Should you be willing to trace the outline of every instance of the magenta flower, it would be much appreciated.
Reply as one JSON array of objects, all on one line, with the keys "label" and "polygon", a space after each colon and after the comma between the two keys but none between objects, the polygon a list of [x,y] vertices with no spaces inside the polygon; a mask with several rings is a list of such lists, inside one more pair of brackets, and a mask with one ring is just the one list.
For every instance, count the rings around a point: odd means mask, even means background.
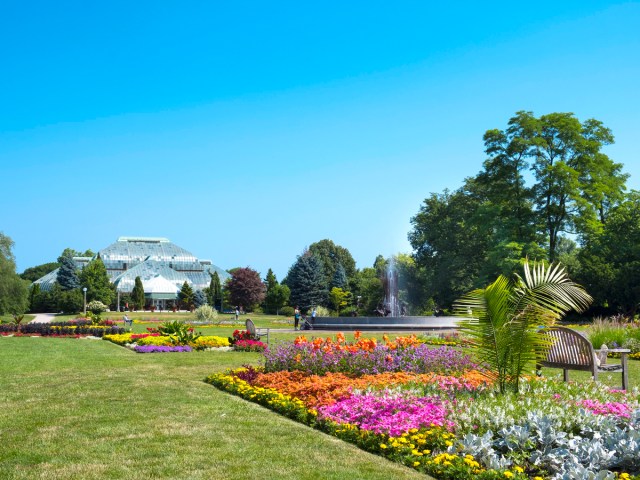
[{"label": "magenta flower", "polygon": [[365,430],[397,436],[408,431],[413,428],[424,428],[434,426],[442,426],[453,429],[453,423],[446,419],[448,412],[446,404],[437,397],[417,397],[410,395],[403,396],[387,394],[383,395],[365,394],[361,395],[355,395],[331,405],[318,408],[318,418],[339,423],[348,423],[356,425]]}]

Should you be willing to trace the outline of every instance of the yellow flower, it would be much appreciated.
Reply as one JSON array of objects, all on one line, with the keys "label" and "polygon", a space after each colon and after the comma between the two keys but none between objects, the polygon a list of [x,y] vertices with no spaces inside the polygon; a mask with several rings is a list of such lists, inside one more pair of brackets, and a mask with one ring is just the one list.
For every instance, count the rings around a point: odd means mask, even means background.
[{"label": "yellow flower", "polygon": [[386,449],[387,447],[387,445],[383,443],[384,444],[380,444],[380,448],[382,449]]},{"label": "yellow flower", "polygon": [[415,461],[413,464],[414,467],[416,467],[420,465],[420,462],[419,461]]},{"label": "yellow flower", "polygon": [[450,441],[446,441],[445,444],[447,446],[452,446],[453,444],[454,443]]},{"label": "yellow flower", "polygon": [[504,476],[508,478],[511,478],[515,475],[510,471],[505,471],[504,474]]},{"label": "yellow flower", "polygon": [[516,466],[512,469],[518,473],[523,473],[524,471],[524,469],[522,467]]}]

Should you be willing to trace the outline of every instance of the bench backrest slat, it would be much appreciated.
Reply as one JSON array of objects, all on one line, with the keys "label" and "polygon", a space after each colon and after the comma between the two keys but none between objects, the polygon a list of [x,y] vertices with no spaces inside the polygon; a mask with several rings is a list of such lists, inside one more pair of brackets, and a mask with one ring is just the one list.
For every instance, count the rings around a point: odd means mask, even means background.
[{"label": "bench backrest slat", "polygon": [[564,327],[554,327],[543,330],[542,334],[549,336],[552,344],[547,353],[543,363],[547,363],[559,365],[576,366],[587,367],[593,365],[595,352],[591,343],[579,333]]}]

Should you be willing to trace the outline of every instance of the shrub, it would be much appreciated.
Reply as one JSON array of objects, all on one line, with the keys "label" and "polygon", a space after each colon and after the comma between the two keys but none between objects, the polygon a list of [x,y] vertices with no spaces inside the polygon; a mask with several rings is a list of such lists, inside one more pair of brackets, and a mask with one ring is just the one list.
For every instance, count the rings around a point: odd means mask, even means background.
[{"label": "shrub", "polygon": [[210,306],[205,304],[206,305],[202,305],[195,310],[195,315],[197,320],[203,322],[211,322],[215,321],[218,317],[218,313],[216,309]]},{"label": "shrub", "polygon": [[290,306],[286,306],[279,309],[279,314],[285,316],[293,316],[294,314],[294,308]]},{"label": "shrub", "polygon": [[99,316],[99,315],[107,310],[107,306],[101,302],[97,300],[93,300],[87,304],[87,310],[94,314]]},{"label": "shrub", "polygon": [[330,311],[325,307],[321,306],[317,306],[316,308],[316,312],[318,317],[326,317],[330,316]]}]

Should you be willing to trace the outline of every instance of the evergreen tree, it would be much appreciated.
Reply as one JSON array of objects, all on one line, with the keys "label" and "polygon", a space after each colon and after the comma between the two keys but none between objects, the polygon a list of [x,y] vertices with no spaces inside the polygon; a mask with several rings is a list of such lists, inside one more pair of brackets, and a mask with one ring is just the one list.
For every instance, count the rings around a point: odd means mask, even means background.
[{"label": "evergreen tree", "polygon": [[349,287],[346,272],[344,268],[340,262],[337,265],[333,278],[330,285],[331,288],[338,288],[346,291]]},{"label": "evergreen tree", "polygon": [[132,304],[134,310],[140,310],[144,308],[145,302],[145,297],[143,284],[140,277],[136,276],[133,289],[131,294],[131,298],[133,305]]},{"label": "evergreen tree", "polygon": [[356,263],[348,249],[341,246],[337,245],[332,241],[328,239],[324,239],[309,246],[308,251],[317,257],[321,262],[325,279],[325,289],[329,290],[337,268],[341,263],[345,271],[348,281],[354,280],[356,273]]},{"label": "evergreen tree", "polygon": [[207,303],[207,300],[206,296],[202,290],[196,290],[193,297],[194,301],[194,305],[196,309],[197,308]]},{"label": "evergreen tree", "polygon": [[21,279],[16,272],[15,259],[12,252],[12,248],[14,244],[10,237],[6,236],[0,231],[0,315],[6,313],[11,313],[22,314],[27,310],[29,297],[28,287],[29,283]]},{"label": "evergreen tree", "polygon": [[222,288],[220,279],[218,274],[215,270],[211,277],[209,288],[209,296],[208,301],[210,305],[217,309],[219,304],[219,311],[222,311]]},{"label": "evergreen tree", "polygon": [[80,285],[87,288],[87,302],[97,300],[108,306],[111,305],[115,297],[115,290],[109,279],[106,268],[102,259],[98,256],[97,258],[86,265],[80,274]]},{"label": "evergreen tree", "polygon": [[70,255],[63,255],[58,258],[58,262],[60,265],[57,276],[57,281],[60,285],[62,291],[72,290],[80,287],[80,282],[75,263]]},{"label": "evergreen tree", "polygon": [[327,304],[327,296],[326,279],[324,274],[322,262],[319,258],[308,251],[299,256],[288,272],[286,282],[291,291],[290,304],[299,306],[301,309],[305,310],[314,306]]},{"label": "evergreen tree", "polygon": [[182,307],[187,310],[192,310],[194,303],[194,293],[192,287],[185,281],[178,295],[178,299]]},{"label": "evergreen tree", "polygon": [[275,275],[270,268],[264,281],[266,289],[265,299],[263,305],[263,309],[265,313],[273,313],[278,314],[280,308],[284,307],[288,303],[290,296],[290,290],[288,286],[279,284]]},{"label": "evergreen tree", "polygon": [[29,294],[29,312],[38,312],[42,311],[39,308],[41,291],[40,284],[33,284],[30,289]]}]

